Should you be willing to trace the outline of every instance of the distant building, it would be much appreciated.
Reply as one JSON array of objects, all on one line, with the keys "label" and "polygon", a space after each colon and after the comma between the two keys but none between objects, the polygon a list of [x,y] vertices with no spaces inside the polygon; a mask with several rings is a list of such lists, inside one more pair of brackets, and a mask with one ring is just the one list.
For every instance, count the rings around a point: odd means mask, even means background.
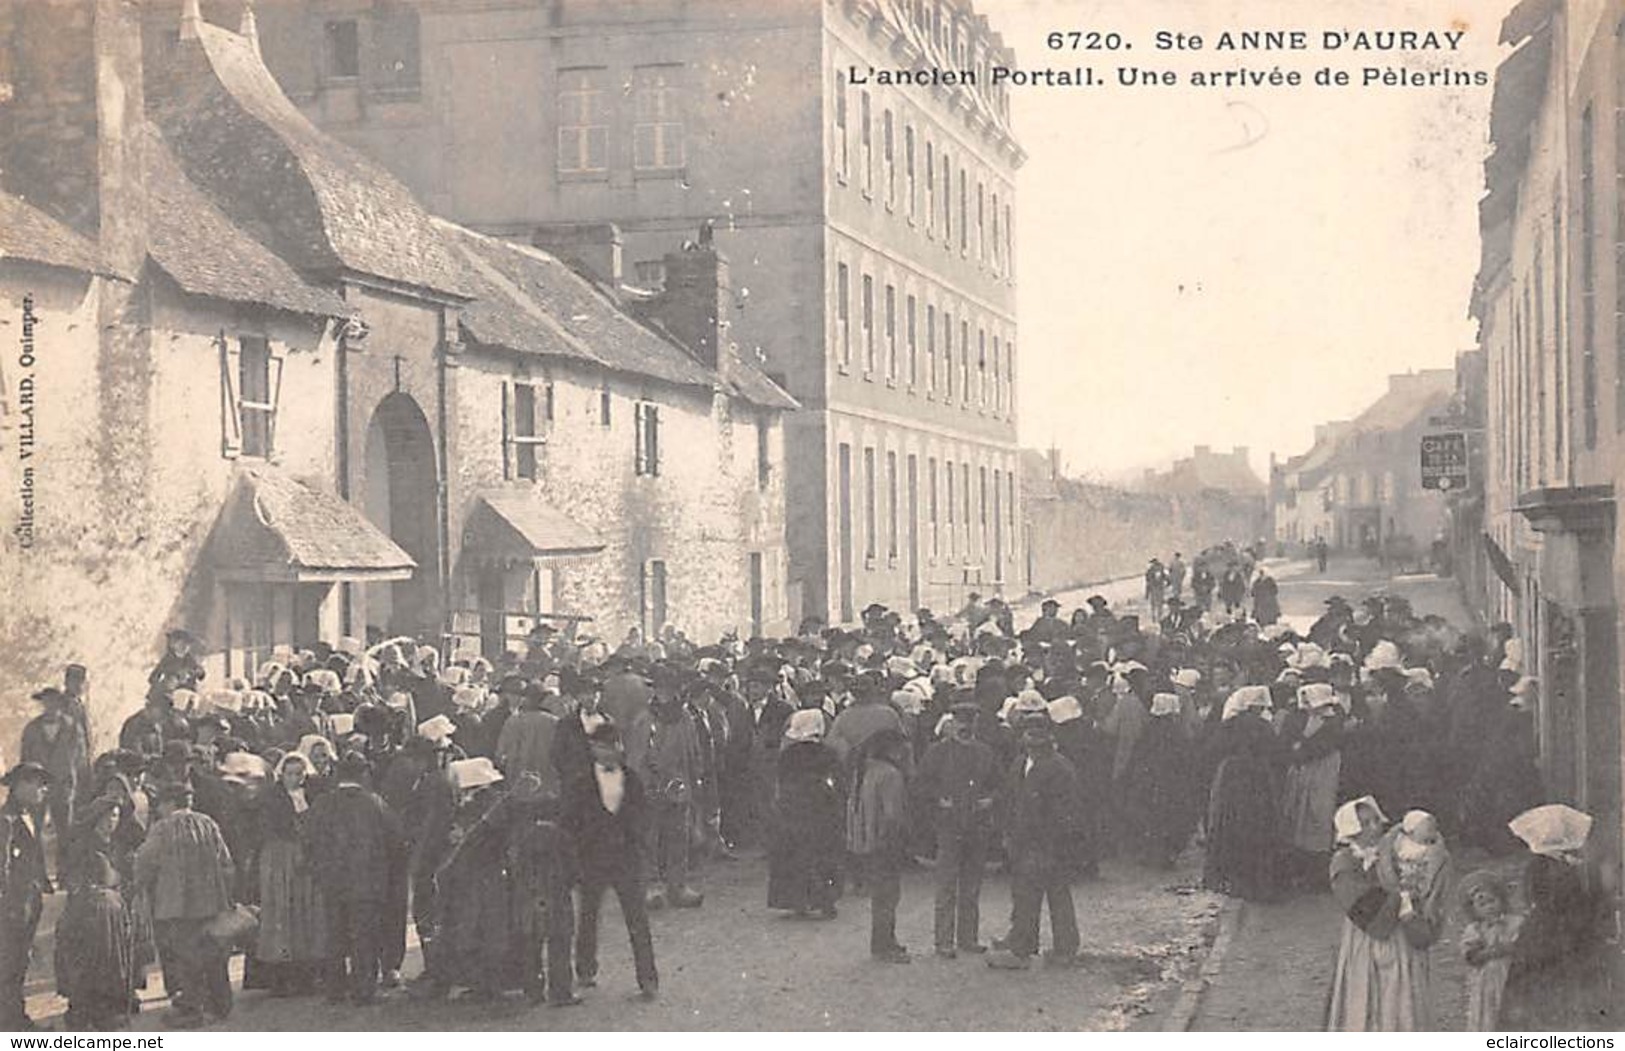
[{"label": "distant building", "polygon": [[1238,496],[1263,497],[1267,491],[1267,484],[1257,476],[1251,465],[1248,447],[1236,446],[1229,453],[1215,452],[1208,445],[1195,446],[1192,456],[1176,460],[1167,472],[1146,471],[1143,486],[1147,491],[1159,493],[1193,495],[1206,492],[1223,492]]},{"label": "distant building", "polygon": [[[544,251],[493,239],[431,216],[392,175],[314,128],[283,95],[259,58],[252,18],[236,34],[209,23],[189,4],[163,57],[145,60],[127,4],[0,0],[0,78],[12,91],[0,110],[0,327],[33,349],[23,360],[8,351],[0,409],[0,489],[27,497],[0,502],[0,695],[16,698],[58,678],[69,660],[90,668],[98,745],[141,700],[168,627],[187,627],[203,640],[209,685],[252,674],[274,646],[389,632],[498,655],[526,621],[545,615],[592,618],[584,629],[617,640],[630,628],[679,627],[696,638],[786,631],[783,415],[797,403],[719,336],[730,289],[725,258],[703,245],[667,256],[668,287],[629,304]],[[0,712],[0,741],[11,741],[30,713],[15,704]]]},{"label": "distant building", "polygon": [[1625,866],[1625,810],[1622,806],[1621,595],[1625,582],[1618,497],[1625,480],[1625,214],[1619,187],[1625,171],[1621,86],[1625,84],[1625,46],[1619,1],[1522,0],[1501,24],[1500,40],[1515,48],[1497,69],[1485,171],[1487,192],[1479,205],[1482,260],[1470,303],[1484,356],[1485,472],[1483,527],[1489,572],[1482,572],[1481,613],[1487,621],[1507,621],[1523,642],[1524,672],[1539,679],[1536,727],[1546,795],[1593,813],[1596,856]]},{"label": "distant building", "polygon": [[1272,472],[1271,509],[1276,541],[1285,544],[1301,544],[1323,538],[1332,548],[1377,557],[1419,561],[1446,529],[1444,503],[1439,494],[1422,489],[1420,447],[1422,436],[1437,428],[1433,421],[1450,407],[1455,391],[1454,369],[1434,369],[1389,376],[1388,391],[1353,420],[1328,423],[1317,428],[1315,445],[1306,453],[1276,465]]},{"label": "distant building", "polygon": [[[1015,173],[1024,156],[1013,135],[1007,89],[991,84],[990,67],[1015,61],[1000,35],[964,0],[795,0],[753,5],[731,0],[682,0],[329,4],[302,0],[259,0],[265,58],[288,94],[316,124],[388,167],[435,210],[479,230],[560,251],[555,224],[615,225],[618,245],[577,238],[569,251],[606,283],[657,289],[671,279],[666,260],[703,226],[732,264],[732,292],[721,316],[742,360],[760,361],[805,407],[786,420],[790,603],[795,614],[848,623],[871,601],[902,608],[947,604],[969,584],[991,593],[1018,579],[1022,565],[1016,425]],[[878,85],[869,69],[907,66],[976,70],[976,83],[926,88]],[[168,26],[154,2],[149,43],[161,50]]]}]

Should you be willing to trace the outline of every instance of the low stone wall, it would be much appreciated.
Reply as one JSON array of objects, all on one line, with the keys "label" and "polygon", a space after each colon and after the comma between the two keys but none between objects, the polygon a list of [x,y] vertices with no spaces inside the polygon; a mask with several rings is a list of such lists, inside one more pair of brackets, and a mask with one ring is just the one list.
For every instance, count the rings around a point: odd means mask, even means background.
[{"label": "low stone wall", "polygon": [[1028,492],[1025,505],[1029,545],[1028,586],[1036,591],[1051,591],[1140,573],[1153,555],[1166,561],[1178,550],[1188,562],[1200,550],[1228,539],[1244,545],[1265,536],[1266,514],[1263,498],[1250,499],[1216,491],[1191,497],[1137,492],[1064,480],[1046,486],[1052,492]]}]

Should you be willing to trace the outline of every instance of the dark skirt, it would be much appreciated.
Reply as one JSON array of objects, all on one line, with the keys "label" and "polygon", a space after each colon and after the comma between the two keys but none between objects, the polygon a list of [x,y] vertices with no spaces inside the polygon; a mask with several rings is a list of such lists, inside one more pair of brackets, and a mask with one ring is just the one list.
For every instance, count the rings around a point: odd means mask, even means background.
[{"label": "dark skirt", "polygon": [[72,891],[56,928],[54,965],[58,992],[69,1000],[68,1023],[71,1028],[101,1028],[127,1015],[136,967],[136,940],[131,914],[118,890],[88,885]]},{"label": "dark skirt", "polygon": [[841,868],[844,857],[844,805],[838,787],[838,765],[831,750],[820,744],[803,742],[785,746],[780,761],[769,851],[768,908],[801,912],[825,910],[834,905],[841,892]]},{"label": "dark skirt", "polygon": [[1225,757],[1217,767],[1210,799],[1203,883],[1208,889],[1249,900],[1264,900],[1272,895],[1271,868],[1275,860],[1276,800],[1270,768],[1262,757],[1244,754]]}]

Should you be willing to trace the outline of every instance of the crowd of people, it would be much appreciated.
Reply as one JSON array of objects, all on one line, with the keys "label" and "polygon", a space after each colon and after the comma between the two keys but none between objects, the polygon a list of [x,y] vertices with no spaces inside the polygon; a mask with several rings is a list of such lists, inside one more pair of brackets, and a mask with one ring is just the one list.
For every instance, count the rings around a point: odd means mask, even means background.
[{"label": "crowd of people", "polygon": [[[0,1029],[26,1028],[21,987],[50,875],[40,830],[55,828],[55,878],[69,890],[56,935],[55,972],[71,1029],[125,1026],[151,963],[161,964],[175,1027],[204,1025],[230,1013],[229,956],[244,953],[243,987],[367,1003],[405,983],[413,996],[491,999],[512,991],[565,1007],[598,981],[599,905],[614,890],[644,997],[659,992],[650,911],[703,907],[701,869],[758,846],[768,854],[765,906],[811,920],[834,918],[844,895],[861,890],[870,902],[870,953],[877,962],[910,962],[895,925],[905,869],[927,860],[934,874],[934,953],[983,955],[998,969],[1024,969],[1040,956],[1042,911],[1050,911],[1049,965],[1080,959],[1071,888],[1115,855],[1160,870],[1200,842],[1206,887],[1255,901],[1328,888],[1347,916],[1330,1021],[1334,1028],[1427,1028],[1426,949],[1440,929],[1451,871],[1444,842],[1504,854],[1527,842],[1535,852],[1528,894],[1483,877],[1466,880],[1481,1019],[1540,1017],[1541,968],[1571,968],[1593,948],[1602,893],[1580,864],[1573,823],[1533,831],[1525,813],[1542,802],[1522,650],[1505,625],[1473,635],[1381,594],[1354,605],[1335,596],[1305,633],[1282,624],[1273,581],[1249,556],[1181,600],[1186,569],[1180,556],[1146,574],[1162,617],[1148,625],[1097,595],[1066,618],[1053,598],[1023,627],[1005,602],[976,597],[952,619],[870,606],[855,629],[807,627],[795,637],[695,645],[673,630],[613,647],[539,627],[519,653],[450,660],[411,639],[356,638],[271,651],[247,679],[208,683],[194,637],[176,630],[113,749],[90,759],[85,668],[40,691],[0,822]],[[1003,936],[984,944],[979,904],[984,873],[998,864],[1011,880],[1012,909]],[[410,926],[422,947],[423,974],[402,983]]]}]

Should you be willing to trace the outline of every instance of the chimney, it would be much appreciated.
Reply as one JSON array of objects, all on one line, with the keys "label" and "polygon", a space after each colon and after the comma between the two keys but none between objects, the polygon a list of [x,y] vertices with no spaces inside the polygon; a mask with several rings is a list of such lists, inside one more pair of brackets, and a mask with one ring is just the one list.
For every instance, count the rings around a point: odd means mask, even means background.
[{"label": "chimney", "polygon": [[682,251],[665,255],[666,286],[658,297],[646,305],[645,314],[659,323],[705,365],[721,373],[726,373],[731,355],[727,353],[729,320],[732,304],[728,262],[703,235],[699,242],[687,244]]},{"label": "chimney", "polygon": [[10,98],[0,109],[0,186],[101,245],[105,260],[115,270],[132,276],[145,255],[139,152],[134,137],[144,110],[140,34],[136,7],[125,0],[57,0],[0,0],[0,35],[16,44],[0,61],[0,80],[8,83]]},{"label": "chimney", "polygon": [[1247,462],[1249,458],[1250,449],[1246,446],[1233,446],[1232,458],[1243,462]]},{"label": "chimney", "polygon": [[1061,461],[1059,448],[1055,446],[1051,446],[1048,450],[1047,457],[1051,481],[1059,482],[1061,476]]},{"label": "chimney", "polygon": [[1198,445],[1194,447],[1194,458],[1201,459],[1209,457],[1212,451],[1210,446],[1206,445]]},{"label": "chimney", "polygon": [[248,42],[257,55],[260,51],[260,44],[257,31],[257,22],[252,1],[248,0],[244,5],[238,34]]},{"label": "chimney", "polygon": [[572,267],[609,286],[610,290],[618,290],[623,280],[621,232],[614,223],[601,222],[587,223],[560,222],[539,225],[534,231],[532,238],[533,245],[557,257]]}]

